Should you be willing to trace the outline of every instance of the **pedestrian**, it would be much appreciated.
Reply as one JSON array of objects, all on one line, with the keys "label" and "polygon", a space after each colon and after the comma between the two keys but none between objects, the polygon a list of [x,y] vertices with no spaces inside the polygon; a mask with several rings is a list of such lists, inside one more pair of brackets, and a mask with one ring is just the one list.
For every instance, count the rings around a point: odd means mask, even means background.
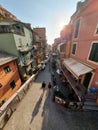
[{"label": "pedestrian", "polygon": [[55,87],[56,83],[56,78],[54,76],[53,80],[53,84]]},{"label": "pedestrian", "polygon": [[50,90],[52,86],[51,83],[51,82],[49,82],[48,87]]},{"label": "pedestrian", "polygon": [[48,84],[49,93],[49,97],[51,94],[51,90],[52,86],[50,81]]},{"label": "pedestrian", "polygon": [[42,84],[43,93],[44,93],[46,85],[45,81],[43,81]]},{"label": "pedestrian", "polygon": [[46,66],[44,62],[42,65],[42,70],[45,70],[45,66]]}]

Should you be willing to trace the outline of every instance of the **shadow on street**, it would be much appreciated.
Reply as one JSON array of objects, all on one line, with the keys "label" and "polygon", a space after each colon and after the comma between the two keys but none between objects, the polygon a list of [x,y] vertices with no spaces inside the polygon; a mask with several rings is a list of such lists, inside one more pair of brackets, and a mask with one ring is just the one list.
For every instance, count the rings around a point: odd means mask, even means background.
[{"label": "shadow on street", "polygon": [[30,123],[31,124],[35,117],[38,113],[40,108],[43,96],[43,94],[42,94],[39,99],[35,106],[34,111],[32,113],[32,117]]},{"label": "shadow on street", "polygon": [[51,91],[47,91],[46,99],[44,103],[42,114],[41,116],[44,116],[42,117],[47,116],[48,116],[48,113],[51,101]]},{"label": "shadow on street", "polygon": [[[45,100],[42,113],[43,121],[41,130],[61,130],[59,129],[66,130],[97,130],[98,128],[98,122],[97,124],[98,117],[98,113],[89,111],[88,112],[86,111],[87,112],[79,111],[74,111],[68,110],[62,106],[56,103],[53,103],[51,98],[52,95],[47,92],[46,100]],[[82,124],[81,122],[82,120]]]}]

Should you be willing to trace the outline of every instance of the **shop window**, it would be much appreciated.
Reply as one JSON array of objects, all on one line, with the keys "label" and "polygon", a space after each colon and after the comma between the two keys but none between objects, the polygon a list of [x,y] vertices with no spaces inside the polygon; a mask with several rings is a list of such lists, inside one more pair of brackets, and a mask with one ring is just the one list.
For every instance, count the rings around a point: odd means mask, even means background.
[{"label": "shop window", "polygon": [[76,52],[76,44],[73,44],[72,50],[72,54],[75,54]]},{"label": "shop window", "polygon": [[80,23],[80,19],[76,21],[75,28],[74,38],[77,38],[78,36]]},{"label": "shop window", "polygon": [[11,70],[9,66],[6,66],[4,69],[5,73],[9,73]]},{"label": "shop window", "polygon": [[14,81],[14,79],[10,84],[11,88],[14,89],[16,85]]},{"label": "shop window", "polygon": [[93,43],[92,46],[91,51],[89,56],[89,60],[96,62],[98,62],[98,43]]}]

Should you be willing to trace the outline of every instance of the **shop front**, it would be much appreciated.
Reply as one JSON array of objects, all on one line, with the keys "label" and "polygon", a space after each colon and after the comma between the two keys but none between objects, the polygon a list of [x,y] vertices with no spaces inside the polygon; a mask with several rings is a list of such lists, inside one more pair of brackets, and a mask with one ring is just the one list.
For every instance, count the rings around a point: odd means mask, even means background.
[{"label": "shop front", "polygon": [[[93,71],[93,68],[90,67],[74,59],[70,58],[67,59],[64,59],[64,60],[61,66],[61,71],[63,75],[69,84],[69,85],[73,91],[74,91],[77,96],[79,100],[79,101],[83,101],[86,93],[87,93],[87,87],[85,87],[84,83],[83,85],[84,81],[83,81],[85,76],[88,76],[86,75]],[[89,81],[90,83],[90,78]]]}]

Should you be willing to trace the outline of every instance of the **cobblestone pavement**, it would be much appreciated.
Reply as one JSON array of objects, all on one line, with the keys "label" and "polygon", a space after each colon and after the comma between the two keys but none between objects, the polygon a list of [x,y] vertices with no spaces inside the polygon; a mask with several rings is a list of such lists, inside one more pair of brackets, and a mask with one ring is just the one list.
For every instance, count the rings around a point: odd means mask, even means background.
[{"label": "cobblestone pavement", "polygon": [[41,88],[41,84],[43,80],[44,81],[48,84],[49,81],[51,81],[51,77],[49,72],[49,68],[47,66],[46,69],[39,74],[35,82],[33,83],[28,92],[25,96],[20,103],[18,107],[11,117],[6,125],[3,130],[98,130],[98,112],[94,112],[86,111],[86,112],[66,110],[64,107],[56,103],[53,103],[51,97],[52,99],[52,92],[48,90],[48,88],[47,87],[44,93],[44,95]]}]

